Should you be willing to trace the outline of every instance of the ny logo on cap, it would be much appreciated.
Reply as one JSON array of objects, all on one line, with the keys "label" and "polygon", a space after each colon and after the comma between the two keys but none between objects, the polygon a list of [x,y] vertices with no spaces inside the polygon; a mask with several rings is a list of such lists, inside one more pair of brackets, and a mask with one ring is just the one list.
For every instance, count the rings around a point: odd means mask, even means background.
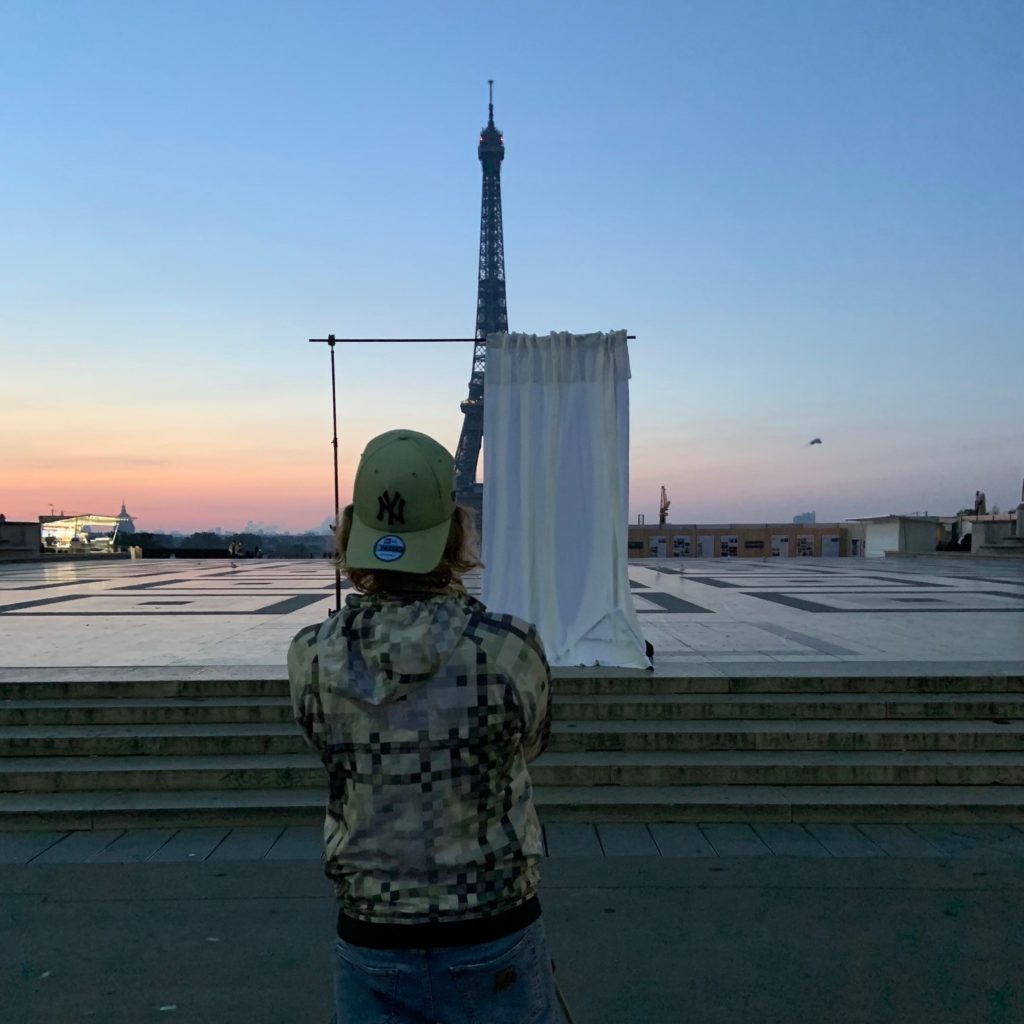
[{"label": "ny logo on cap", "polygon": [[387,526],[398,524],[405,525],[404,513],[406,502],[397,491],[392,497],[387,490],[378,497],[379,509],[377,516],[378,521],[382,521],[386,513],[388,517]]}]

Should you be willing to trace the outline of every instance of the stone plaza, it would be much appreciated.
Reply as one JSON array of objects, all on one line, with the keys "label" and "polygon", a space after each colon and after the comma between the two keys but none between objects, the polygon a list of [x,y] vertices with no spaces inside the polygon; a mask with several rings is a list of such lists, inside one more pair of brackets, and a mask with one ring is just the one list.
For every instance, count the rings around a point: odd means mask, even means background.
[{"label": "stone plaza", "polygon": [[[630,581],[645,633],[655,646],[657,673],[681,671],[713,675],[811,666],[815,672],[893,664],[912,672],[912,664],[948,665],[950,672],[1019,671],[1024,659],[1024,563],[953,557],[891,560],[837,559],[730,560],[652,559],[630,562]],[[324,618],[334,603],[334,576],[327,561],[243,560],[233,567],[225,560],[182,560],[0,564],[0,666],[6,673],[55,669],[202,667],[282,672],[287,643],[300,627]],[[469,592],[479,594],[479,579],[468,578]]]}]

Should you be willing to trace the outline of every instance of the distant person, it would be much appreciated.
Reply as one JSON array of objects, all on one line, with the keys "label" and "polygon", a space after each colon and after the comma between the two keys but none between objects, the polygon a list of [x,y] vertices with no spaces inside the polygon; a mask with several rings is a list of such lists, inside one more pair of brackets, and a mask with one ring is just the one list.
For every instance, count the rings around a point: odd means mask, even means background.
[{"label": "distant person", "polygon": [[358,463],[353,504],[343,512],[337,553],[355,591],[335,616],[299,632],[287,651],[291,694],[298,725],[328,771],[325,869],[339,901],[334,979],[334,1024],[359,1024],[387,1020],[398,1024],[561,1021],[537,894],[542,841],[527,764],[547,746],[550,728],[550,673],[536,628],[511,616],[491,612],[465,591],[461,576],[479,565],[472,514],[454,502],[453,456],[432,438],[410,430],[395,430],[371,440]]}]

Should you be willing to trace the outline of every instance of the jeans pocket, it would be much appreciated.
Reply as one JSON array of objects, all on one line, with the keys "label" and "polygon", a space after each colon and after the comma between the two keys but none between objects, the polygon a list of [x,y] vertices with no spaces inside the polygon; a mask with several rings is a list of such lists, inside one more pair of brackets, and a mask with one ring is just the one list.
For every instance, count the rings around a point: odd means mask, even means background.
[{"label": "jeans pocket", "polygon": [[397,1024],[401,1019],[397,997],[400,973],[397,967],[384,963],[384,957],[367,956],[358,948],[338,940],[335,946],[336,953],[334,965],[334,1021],[338,1024]]},{"label": "jeans pocket", "polygon": [[549,1003],[545,978],[549,970],[547,963],[541,961],[537,938],[537,923],[511,936],[473,948],[466,962],[449,965],[448,970],[456,993],[467,1019],[476,1024],[534,1024],[548,1019]]}]

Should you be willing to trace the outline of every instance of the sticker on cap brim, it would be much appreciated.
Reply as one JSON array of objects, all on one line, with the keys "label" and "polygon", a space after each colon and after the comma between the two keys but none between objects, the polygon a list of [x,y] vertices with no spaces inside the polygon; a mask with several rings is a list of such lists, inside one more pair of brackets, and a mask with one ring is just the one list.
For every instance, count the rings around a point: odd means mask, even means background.
[{"label": "sticker on cap brim", "polygon": [[406,543],[400,536],[388,535],[378,539],[374,545],[373,552],[375,557],[382,562],[392,562],[398,560],[406,553]]}]

